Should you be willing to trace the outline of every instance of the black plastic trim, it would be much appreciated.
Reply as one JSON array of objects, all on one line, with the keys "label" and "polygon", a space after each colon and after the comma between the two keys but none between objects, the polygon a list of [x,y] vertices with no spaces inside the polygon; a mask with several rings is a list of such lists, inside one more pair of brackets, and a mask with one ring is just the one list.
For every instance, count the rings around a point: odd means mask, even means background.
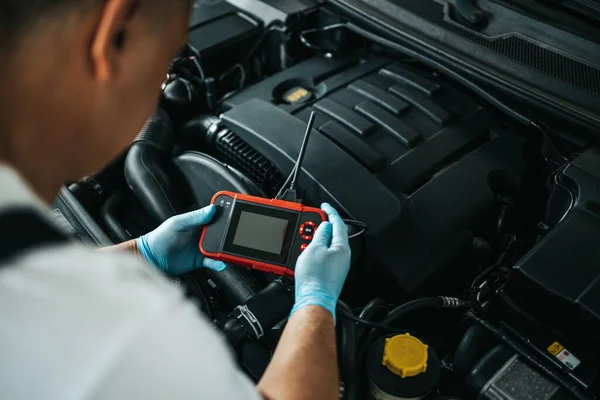
[{"label": "black plastic trim", "polygon": [[402,98],[406,101],[414,106],[425,114],[439,126],[443,127],[449,122],[452,116],[449,112],[435,103],[430,99],[422,94],[404,85],[393,85],[388,90],[392,93]]},{"label": "black plastic trim", "polygon": [[367,137],[375,130],[375,126],[367,120],[359,116],[343,106],[329,99],[324,99],[314,105],[316,109],[328,115],[349,128],[362,137]]},{"label": "black plastic trim", "polygon": [[406,147],[412,149],[423,137],[412,128],[402,121],[376,105],[368,101],[366,101],[356,106],[356,111],[380,125],[386,132],[390,134]]},{"label": "black plastic trim", "polygon": [[337,122],[333,121],[330,121],[318,128],[320,132],[339,146],[347,151],[358,161],[371,171],[376,172],[380,170],[386,165],[386,161],[382,154],[381,154]]},{"label": "black plastic trim", "polygon": [[396,115],[398,115],[404,112],[410,107],[408,103],[391,95],[383,90],[365,81],[360,80],[348,86],[348,89],[351,90],[376,103],[390,111]]},{"label": "black plastic trim", "polygon": [[418,90],[431,97],[433,95],[440,89],[439,85],[424,78],[419,76],[411,71],[408,70],[397,65],[391,65],[379,71],[381,75],[391,78],[401,83],[412,87],[417,90]]}]

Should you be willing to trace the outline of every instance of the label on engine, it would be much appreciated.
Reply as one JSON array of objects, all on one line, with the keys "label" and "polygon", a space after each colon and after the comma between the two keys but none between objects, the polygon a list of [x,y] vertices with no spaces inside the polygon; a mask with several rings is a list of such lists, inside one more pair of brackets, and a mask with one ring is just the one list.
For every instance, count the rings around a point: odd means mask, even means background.
[{"label": "label on engine", "polygon": [[558,360],[568,367],[568,368],[572,370],[576,368],[576,367],[582,362],[566,349],[563,349],[563,350],[555,356],[559,359]]},{"label": "label on engine", "polygon": [[581,361],[559,343],[555,342],[546,349],[554,356],[563,364],[572,370],[576,368],[581,362]]},{"label": "label on engine", "polygon": [[557,356],[564,348],[560,343],[556,342],[553,343],[553,344],[549,346],[547,350],[554,356]]}]

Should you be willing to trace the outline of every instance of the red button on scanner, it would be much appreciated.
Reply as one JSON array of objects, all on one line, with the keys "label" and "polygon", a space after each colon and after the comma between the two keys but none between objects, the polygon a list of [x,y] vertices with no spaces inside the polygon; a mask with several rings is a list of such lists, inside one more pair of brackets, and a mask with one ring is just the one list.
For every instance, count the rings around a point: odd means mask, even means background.
[{"label": "red button on scanner", "polygon": [[316,227],[316,223],[312,221],[307,221],[305,224],[312,227]]},{"label": "red button on scanner", "polygon": [[306,224],[302,224],[299,230],[299,234],[302,235],[304,235],[304,231],[306,226],[304,225]]},{"label": "red button on scanner", "polygon": [[303,251],[308,247],[308,244],[304,243],[300,246],[300,250]]},{"label": "red button on scanner", "polygon": [[303,235],[302,238],[304,240],[310,241],[314,238],[311,236]]}]

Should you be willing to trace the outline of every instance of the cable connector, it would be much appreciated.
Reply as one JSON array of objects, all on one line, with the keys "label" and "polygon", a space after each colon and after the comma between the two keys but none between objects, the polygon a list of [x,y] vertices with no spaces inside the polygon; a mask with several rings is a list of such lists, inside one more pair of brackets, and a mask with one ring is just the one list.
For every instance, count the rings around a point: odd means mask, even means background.
[{"label": "cable connector", "polygon": [[302,199],[299,195],[298,191],[295,189],[287,189],[278,199],[286,201],[298,203],[302,204]]},{"label": "cable connector", "polygon": [[454,309],[465,308],[469,306],[469,302],[453,297],[448,297],[440,296],[443,302],[441,308],[450,309]]}]

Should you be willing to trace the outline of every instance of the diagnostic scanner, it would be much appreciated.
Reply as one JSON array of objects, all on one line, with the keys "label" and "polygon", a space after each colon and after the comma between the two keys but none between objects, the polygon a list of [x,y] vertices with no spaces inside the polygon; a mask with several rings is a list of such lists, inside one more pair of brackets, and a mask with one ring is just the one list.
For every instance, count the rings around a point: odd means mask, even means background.
[{"label": "diagnostic scanner", "polygon": [[293,202],[274,199],[270,200],[263,198],[224,191],[216,194],[211,201],[217,208],[217,212],[211,224],[204,228],[200,241],[200,252],[207,257],[249,268],[293,277],[297,259],[312,240],[317,229],[322,222],[327,221],[327,216],[322,210]]}]

